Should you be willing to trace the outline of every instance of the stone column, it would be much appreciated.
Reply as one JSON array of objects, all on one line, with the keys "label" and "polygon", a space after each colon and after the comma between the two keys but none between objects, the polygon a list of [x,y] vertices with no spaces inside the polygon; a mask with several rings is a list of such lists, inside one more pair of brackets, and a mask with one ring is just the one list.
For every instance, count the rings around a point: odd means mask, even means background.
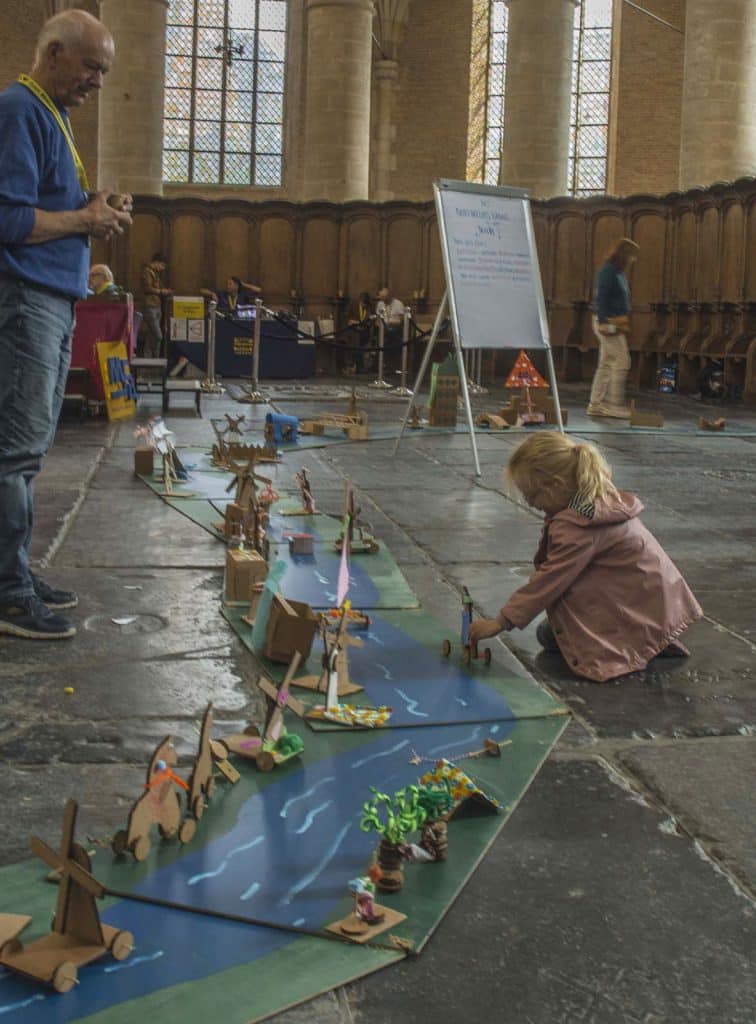
[{"label": "stone column", "polygon": [[307,0],[307,61],[303,172],[303,200],[324,199],[337,202],[368,198],[369,182],[370,116],[373,0]]},{"label": "stone column", "polygon": [[376,104],[375,125],[374,184],[372,199],[379,202],[392,200],[395,196],[390,187],[391,177],[395,162],[394,147],[396,132],[394,121],[394,100],[399,71],[398,61],[390,59],[381,59],[375,62],[375,98]]},{"label": "stone column", "polygon": [[680,176],[680,187],[684,189],[756,173],[756,7],[753,0],[686,0],[686,38],[682,115]]},{"label": "stone column", "polygon": [[508,0],[509,16],[505,90],[504,133],[500,179],[502,184],[528,188],[536,198],[566,194],[572,86],[573,35],[575,0]]},{"label": "stone column", "polygon": [[100,0],[100,17],[115,39],[116,54],[112,70],[108,75],[99,99],[99,145],[98,182],[100,186],[142,194],[162,194],[162,163],[165,47],[167,0]]}]

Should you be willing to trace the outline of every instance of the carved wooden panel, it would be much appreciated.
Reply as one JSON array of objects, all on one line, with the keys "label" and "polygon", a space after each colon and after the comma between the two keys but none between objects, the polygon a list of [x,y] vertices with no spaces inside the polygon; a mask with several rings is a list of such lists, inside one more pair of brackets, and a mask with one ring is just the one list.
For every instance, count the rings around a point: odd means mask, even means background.
[{"label": "carved wooden panel", "polygon": [[560,215],[555,227],[553,293],[551,297],[556,301],[567,302],[585,297],[586,219],[580,214],[565,214]]},{"label": "carved wooden panel", "polygon": [[662,211],[639,214],[633,221],[632,230],[633,240],[640,246],[640,254],[632,270],[631,279],[633,304],[648,304],[662,301],[665,293],[665,252],[666,218]]},{"label": "carved wooden panel", "polygon": [[136,294],[140,293],[140,278],[142,265],[150,260],[153,254],[162,248],[162,233],[160,217],[153,214],[138,214],[134,215],[132,225],[129,229],[126,266],[122,269],[120,274],[116,274],[116,282],[123,285]]},{"label": "carved wooden panel", "polygon": [[721,274],[720,278],[721,300],[728,302],[739,302],[743,297],[744,249],[745,214],[741,202],[733,202],[724,208],[722,218]]},{"label": "carved wooden panel", "polygon": [[676,227],[674,270],[672,286],[672,295],[679,301],[691,300],[695,297],[696,239],[697,234],[696,213],[691,209],[685,211],[679,216]]},{"label": "carved wooden panel", "polygon": [[296,236],[294,223],[290,219],[278,216],[272,216],[261,220],[259,236],[259,260],[258,283],[262,287],[265,300],[275,303],[286,302],[291,290],[297,288],[296,275]]},{"label": "carved wooden panel", "polygon": [[381,276],[380,222],[375,212],[367,215],[350,218],[345,225],[344,238],[344,272],[342,278],[346,294],[355,299],[361,292],[367,291],[374,296],[381,285]]},{"label": "carved wooden panel", "polygon": [[242,280],[257,283],[254,273],[258,269],[250,264],[250,223],[247,218],[239,216],[220,216],[215,226],[215,276],[210,286],[225,288],[226,279],[230,276],[239,276]]},{"label": "carved wooden panel", "polygon": [[406,302],[420,286],[421,276],[421,265],[422,227],[419,218],[415,215],[399,215],[390,220],[387,225],[386,234],[385,267],[385,280],[381,283],[388,285],[392,290],[394,295]]},{"label": "carved wooden panel", "polygon": [[700,222],[698,237],[697,297],[699,301],[709,302],[719,299],[719,283],[721,258],[720,245],[721,211],[713,205],[702,211]]},{"label": "carved wooden panel", "polygon": [[325,312],[330,308],[328,299],[336,295],[338,287],[339,247],[339,225],[336,219],[321,217],[315,217],[305,220],[302,230],[301,271],[301,290],[308,307],[313,307],[311,313]]},{"label": "carved wooden panel", "polygon": [[608,254],[618,240],[625,235],[625,228],[621,211],[602,211],[596,213],[593,223],[591,252],[589,293],[592,298],[597,272],[606,260]]},{"label": "carved wooden panel", "polygon": [[206,245],[207,221],[194,214],[181,213],[171,220],[168,251],[169,265],[169,281],[175,293],[189,295],[194,295],[212,275],[212,269],[208,246]]}]

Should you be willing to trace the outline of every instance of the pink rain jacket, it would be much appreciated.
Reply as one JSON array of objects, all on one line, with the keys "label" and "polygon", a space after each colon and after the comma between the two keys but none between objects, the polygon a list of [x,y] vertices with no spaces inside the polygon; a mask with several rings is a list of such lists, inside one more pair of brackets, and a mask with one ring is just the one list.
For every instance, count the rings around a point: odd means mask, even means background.
[{"label": "pink rain jacket", "polygon": [[499,614],[520,629],[545,610],[562,654],[574,673],[601,682],[642,668],[692,622],[702,617],[702,610],[675,565],[638,517],[644,507],[638,498],[623,491],[618,498],[597,501],[593,520],[569,508],[547,518],[534,562],[536,569],[529,582],[514,594]]}]

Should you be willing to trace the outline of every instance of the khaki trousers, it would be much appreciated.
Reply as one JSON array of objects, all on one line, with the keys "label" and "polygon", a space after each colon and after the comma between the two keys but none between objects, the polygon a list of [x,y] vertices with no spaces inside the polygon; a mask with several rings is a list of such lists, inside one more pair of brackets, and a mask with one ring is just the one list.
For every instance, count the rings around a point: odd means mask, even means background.
[{"label": "khaki trousers", "polygon": [[599,354],[598,365],[593,379],[590,400],[590,406],[604,406],[622,408],[626,403],[625,393],[627,377],[631,366],[631,362],[626,335],[622,333],[611,335],[603,335],[598,330],[598,322],[594,317],[593,328],[599,343]]}]

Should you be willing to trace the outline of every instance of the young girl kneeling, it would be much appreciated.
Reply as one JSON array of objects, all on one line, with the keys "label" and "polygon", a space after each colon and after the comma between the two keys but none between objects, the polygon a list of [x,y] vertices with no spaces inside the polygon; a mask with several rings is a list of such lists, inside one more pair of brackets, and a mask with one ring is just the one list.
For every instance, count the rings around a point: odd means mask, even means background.
[{"label": "young girl kneeling", "polygon": [[527,584],[514,593],[495,619],[474,621],[469,635],[473,644],[511,628],[524,628],[543,610],[549,620],[539,625],[538,639],[547,650],[559,650],[574,674],[601,682],[643,668],[655,655],[684,656],[689,652],[677,639],[690,623],[702,617],[702,610],[676,567],[638,517],[644,507],[635,495],[615,489],[608,464],[593,445],[576,442],[556,431],[532,435],[515,450],[508,464],[508,476],[530,506],[545,512],[545,524],[534,561],[535,571]]}]

